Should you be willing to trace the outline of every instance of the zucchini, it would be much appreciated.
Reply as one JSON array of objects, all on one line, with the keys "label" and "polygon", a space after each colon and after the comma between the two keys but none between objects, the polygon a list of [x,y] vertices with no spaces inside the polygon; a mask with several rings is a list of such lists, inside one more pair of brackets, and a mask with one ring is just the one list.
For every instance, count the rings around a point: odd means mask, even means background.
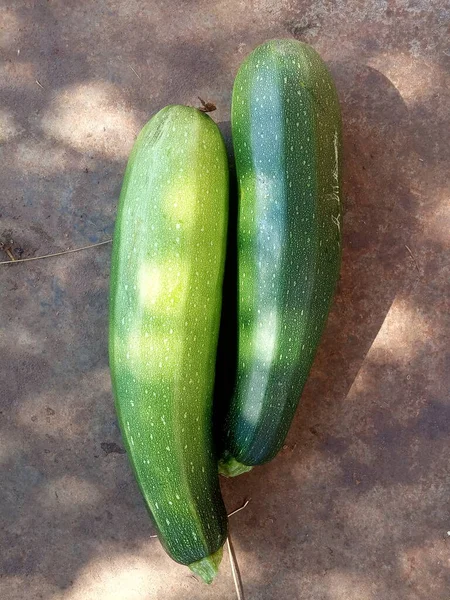
[{"label": "zucchini", "polygon": [[133,148],[125,173],[114,234],[110,290],[109,357],[116,408],[124,442],[138,485],[165,549],[175,561],[187,565],[205,580],[210,582],[217,571],[227,533],[227,518],[219,486],[216,455],[212,437],[212,392],[221,306],[222,284],[226,245],[228,197],[228,167],[225,146],[219,130],[210,117],[193,108],[173,105],[162,109],[143,128]]},{"label": "zucchini", "polygon": [[232,131],[239,191],[238,228],[238,325],[237,378],[224,428],[224,449],[220,472],[229,476],[241,473],[274,457],[283,444],[312,364],[327,317],[340,268],[342,208],[341,175],[341,118],[337,94],[332,78],[318,53],[309,45],[293,40],[272,40],[256,48],[241,66],[235,80],[232,98]]}]

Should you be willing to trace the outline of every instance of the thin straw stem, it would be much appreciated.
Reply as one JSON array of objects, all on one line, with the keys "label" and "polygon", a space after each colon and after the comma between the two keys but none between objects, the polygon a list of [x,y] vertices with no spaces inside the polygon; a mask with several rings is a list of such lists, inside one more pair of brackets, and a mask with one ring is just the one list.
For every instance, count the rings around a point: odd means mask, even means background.
[{"label": "thin straw stem", "polygon": [[245,600],[244,593],[240,571],[232,544],[230,534],[228,534],[227,541],[227,545],[230,561],[232,573],[236,591],[236,595],[238,600]]},{"label": "thin straw stem", "polygon": [[12,260],[6,261],[1,261],[0,265],[6,265],[17,264],[25,262],[34,261],[52,257],[59,256],[80,251],[111,243],[113,239],[110,239],[105,241],[77,248],[50,254],[40,256],[36,257],[31,257],[23,259]]}]

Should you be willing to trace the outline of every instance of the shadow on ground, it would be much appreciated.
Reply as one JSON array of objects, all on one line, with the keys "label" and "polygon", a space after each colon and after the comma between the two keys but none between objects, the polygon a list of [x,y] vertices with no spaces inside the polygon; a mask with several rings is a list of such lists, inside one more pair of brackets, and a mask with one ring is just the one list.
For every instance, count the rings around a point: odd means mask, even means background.
[{"label": "shadow on ground", "polygon": [[[385,59],[377,40],[380,24],[376,20],[370,35],[364,28],[353,34],[358,53],[344,41],[330,65],[342,99],[346,164],[343,268],[336,298],[316,361],[283,452],[273,462],[235,480],[221,482],[229,509],[251,496],[250,506],[232,518],[231,529],[249,597],[257,599],[301,597],[328,600],[417,599],[445,599],[449,585],[444,534],[447,530],[449,406],[445,383],[450,372],[445,339],[448,328],[448,268],[444,236],[433,234],[449,162],[449,147],[439,140],[449,121],[440,98],[424,92],[406,103],[391,81],[370,65]],[[48,598],[229,598],[231,584],[229,569],[212,588],[201,587],[166,557],[156,541],[124,455],[113,409],[107,362],[107,297],[110,251],[108,246],[61,258],[1,268],[1,410],[3,467],[1,593],[4,600]],[[321,35],[321,15],[308,27],[293,14],[285,20],[262,1],[255,25],[242,9],[227,21],[231,7],[222,4],[209,14],[207,3],[190,2],[188,8],[122,6],[113,2],[80,2],[74,10],[51,4],[16,2],[6,10],[11,36],[6,38],[1,113],[4,147],[0,234],[29,256],[99,241],[110,236],[126,157],[140,126],[158,109],[169,102],[195,103],[198,94],[219,104],[216,120],[226,122],[233,75],[244,54],[259,41],[278,35],[304,35],[330,58],[333,40]],[[433,66],[446,82],[445,59],[440,54]],[[392,32],[391,52],[404,51]],[[197,28],[199,14],[206,28]],[[408,13],[405,28],[414,20]]]}]

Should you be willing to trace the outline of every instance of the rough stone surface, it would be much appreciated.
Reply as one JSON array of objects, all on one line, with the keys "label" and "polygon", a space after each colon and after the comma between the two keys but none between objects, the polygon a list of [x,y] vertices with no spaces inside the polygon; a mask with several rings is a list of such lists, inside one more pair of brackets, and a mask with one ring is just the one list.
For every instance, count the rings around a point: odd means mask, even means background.
[{"label": "rough stone surface", "polygon": [[[251,496],[249,507],[231,518],[231,530],[248,598],[254,600],[448,600],[450,587],[450,452],[449,267],[450,75],[450,6],[441,0],[276,1],[79,0],[75,2],[17,0],[4,2],[0,19],[0,118],[1,164],[0,236],[17,256],[32,257],[110,238],[126,159],[136,134],[151,114],[168,103],[197,104],[197,95],[217,103],[216,121],[228,122],[232,80],[243,57],[257,44],[271,37],[293,36],[313,44],[328,63],[336,80],[344,115],[346,204],[342,277],[322,344],[283,452],[273,462],[235,480],[223,482],[223,491],[230,511]],[[155,539],[122,448],[113,408],[107,361],[107,298],[110,245],[66,256],[0,268],[0,399],[1,403],[0,588],[1,600],[121,600],[230,599],[235,594],[227,559],[215,584],[205,587],[169,559]]]}]

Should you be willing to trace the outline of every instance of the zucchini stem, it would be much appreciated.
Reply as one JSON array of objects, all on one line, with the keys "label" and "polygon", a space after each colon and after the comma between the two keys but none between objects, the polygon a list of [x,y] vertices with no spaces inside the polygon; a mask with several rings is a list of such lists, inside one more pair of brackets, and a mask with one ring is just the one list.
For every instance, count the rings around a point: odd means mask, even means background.
[{"label": "zucchini stem", "polygon": [[220,474],[226,477],[233,477],[245,473],[249,471],[254,467],[245,465],[236,460],[234,457],[229,456],[219,460],[218,465],[218,469]]},{"label": "zucchini stem", "polygon": [[219,565],[221,561],[223,553],[223,546],[216,551],[212,554],[197,561],[188,565],[191,570],[202,579],[205,583],[210,584],[218,573]]}]

